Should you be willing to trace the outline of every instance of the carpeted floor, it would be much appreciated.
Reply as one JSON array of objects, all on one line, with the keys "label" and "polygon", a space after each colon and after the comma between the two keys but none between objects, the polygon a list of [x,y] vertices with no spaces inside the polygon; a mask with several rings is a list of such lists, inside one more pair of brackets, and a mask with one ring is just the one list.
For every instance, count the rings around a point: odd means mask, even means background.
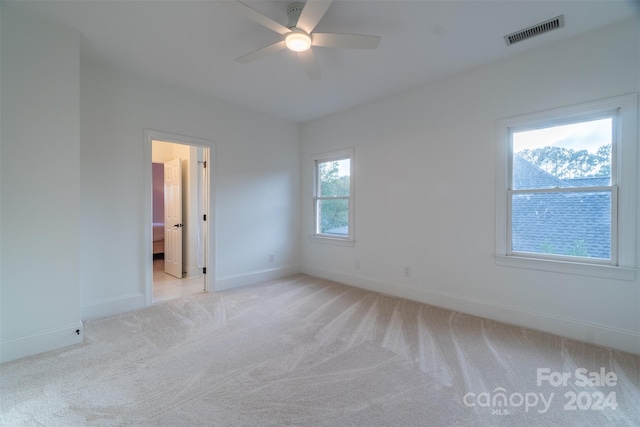
[{"label": "carpeted floor", "polygon": [[201,294],[165,302],[143,310],[85,323],[84,344],[0,365],[0,426],[490,426],[640,426],[640,356],[614,351],[405,300],[385,296],[301,275],[256,286],[218,293]]}]

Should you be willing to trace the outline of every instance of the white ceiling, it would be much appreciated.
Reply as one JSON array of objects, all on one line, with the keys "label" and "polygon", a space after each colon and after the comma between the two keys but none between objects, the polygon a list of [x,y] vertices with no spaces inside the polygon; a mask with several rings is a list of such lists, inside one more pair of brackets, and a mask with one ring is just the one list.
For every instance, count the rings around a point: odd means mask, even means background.
[{"label": "white ceiling", "polygon": [[[413,0],[409,1],[335,0],[315,31],[377,35],[383,38],[377,50],[342,50],[313,47],[323,76],[320,80],[309,81],[293,52],[283,51],[247,64],[238,64],[235,58],[279,40],[279,35],[240,15],[221,1],[152,0],[142,1],[113,0],[41,1],[22,1],[4,3],[36,14],[47,20],[76,29],[82,34],[81,53],[83,58],[258,110],[293,121],[302,122],[347,109],[372,100],[455,74],[550,43],[609,25],[626,18],[638,17],[637,0],[568,1],[535,0],[487,1],[482,0],[452,1]],[[507,47],[502,36],[562,14],[566,27]],[[276,21],[287,24],[286,7],[291,1],[262,1],[245,2]]]}]

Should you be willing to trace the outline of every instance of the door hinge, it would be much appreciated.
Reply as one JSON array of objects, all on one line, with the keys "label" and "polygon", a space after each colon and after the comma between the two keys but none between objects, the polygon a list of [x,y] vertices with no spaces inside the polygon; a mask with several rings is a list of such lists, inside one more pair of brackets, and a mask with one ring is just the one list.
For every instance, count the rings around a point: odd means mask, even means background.
[{"label": "door hinge", "polygon": [[203,166],[206,170],[207,164],[207,163],[205,160],[203,163]]},{"label": "door hinge", "polygon": [[207,274],[206,271],[206,267],[203,267],[203,274]]},{"label": "door hinge", "polygon": [[203,216],[203,220],[206,221],[207,220],[207,216],[205,213]]}]

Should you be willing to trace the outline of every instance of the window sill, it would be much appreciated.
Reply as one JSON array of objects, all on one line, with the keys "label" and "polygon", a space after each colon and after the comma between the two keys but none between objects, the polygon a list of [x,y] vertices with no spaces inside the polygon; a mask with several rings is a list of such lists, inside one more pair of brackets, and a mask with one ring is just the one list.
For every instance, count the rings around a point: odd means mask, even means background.
[{"label": "window sill", "polygon": [[495,259],[496,265],[510,267],[520,268],[586,276],[628,281],[635,281],[636,273],[636,269],[632,268],[606,265],[590,264],[574,262],[541,259],[513,256],[495,255]]},{"label": "window sill", "polygon": [[356,241],[343,238],[337,238],[324,236],[312,235],[310,238],[311,242],[331,245],[349,247],[354,247]]}]

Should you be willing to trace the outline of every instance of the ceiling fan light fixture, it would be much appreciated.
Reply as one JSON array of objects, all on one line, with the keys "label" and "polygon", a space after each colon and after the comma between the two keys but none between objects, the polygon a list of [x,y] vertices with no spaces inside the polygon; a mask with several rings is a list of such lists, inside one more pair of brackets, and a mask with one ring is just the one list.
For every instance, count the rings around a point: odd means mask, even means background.
[{"label": "ceiling fan light fixture", "polygon": [[288,49],[295,52],[303,52],[307,50],[311,47],[311,36],[305,32],[297,31],[293,31],[285,35],[285,44]]}]

